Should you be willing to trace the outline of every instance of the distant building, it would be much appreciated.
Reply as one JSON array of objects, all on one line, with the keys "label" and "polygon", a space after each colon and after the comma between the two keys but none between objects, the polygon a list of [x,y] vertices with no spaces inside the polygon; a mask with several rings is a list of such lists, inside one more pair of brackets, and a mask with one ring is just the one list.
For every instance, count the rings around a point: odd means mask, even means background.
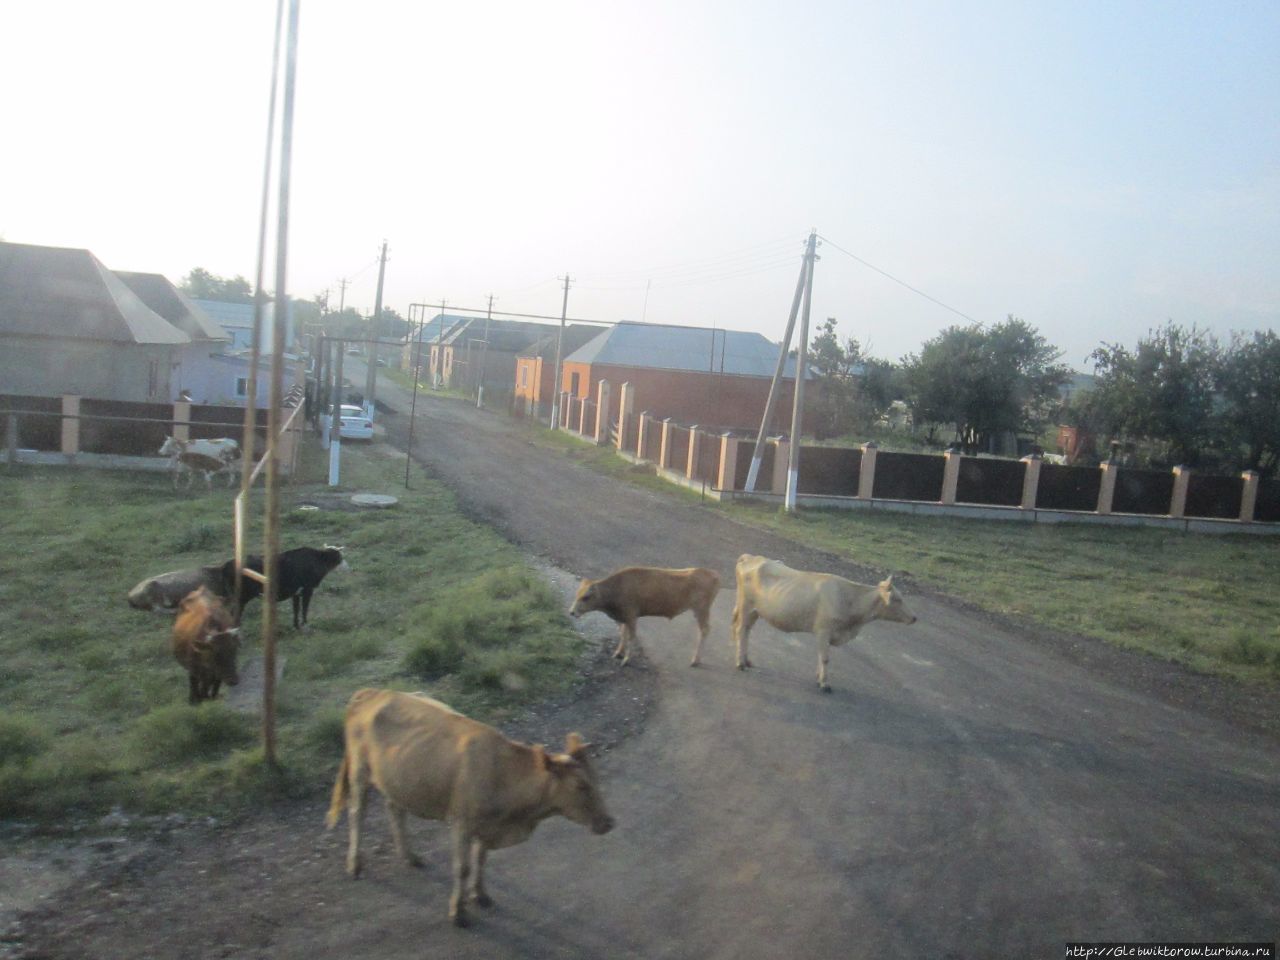
[{"label": "distant building", "polygon": [[177,396],[173,376],[193,338],[148,307],[134,291],[87,250],[0,242],[0,393],[11,395],[52,396],[71,394],[107,400],[167,402]]},{"label": "distant building", "polygon": [[[558,332],[543,337],[520,352],[515,361],[515,377],[513,403],[515,410],[522,415],[544,418],[549,418],[554,398],[554,371],[559,333]],[[567,357],[605,331],[603,327],[581,324],[566,325],[562,347],[562,358]]]},{"label": "distant building", "polygon": [[[228,352],[251,349],[255,304],[199,299],[190,301],[232,337]],[[275,302],[270,300],[264,304],[263,322],[259,348],[261,354],[270,355],[273,351],[273,328],[275,312]],[[294,321],[291,303],[287,312],[284,342],[286,353],[294,349]]]},{"label": "distant building", "polygon": [[[683,424],[717,428],[758,429],[781,348],[760,334],[712,328],[620,322],[567,356],[562,365],[561,389],[577,397],[594,397],[599,380],[609,380],[612,389],[610,419],[616,421],[620,384],[630,381],[636,393],[636,413],[646,411],[658,419],[672,418]],[[790,421],[796,361],[790,357],[786,361],[771,430],[784,433]]]},{"label": "distant building", "polygon": [[445,387],[474,391],[483,378],[487,395],[494,399],[500,393],[510,400],[514,390],[513,374],[517,357],[534,343],[546,337],[555,337],[558,333],[558,324],[476,317],[455,326],[440,344],[442,382]]}]

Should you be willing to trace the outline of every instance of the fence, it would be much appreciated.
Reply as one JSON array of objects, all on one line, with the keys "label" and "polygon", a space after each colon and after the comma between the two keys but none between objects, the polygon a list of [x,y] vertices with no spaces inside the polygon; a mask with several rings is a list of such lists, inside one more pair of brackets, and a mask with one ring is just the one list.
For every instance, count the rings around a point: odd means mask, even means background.
[{"label": "fence", "polygon": [[[0,415],[5,425],[5,457],[8,463],[25,462],[52,464],[72,464],[125,469],[164,469],[170,461],[159,456],[159,449],[168,435],[183,439],[205,439],[228,436],[239,439],[243,432],[243,408],[185,403],[164,404],[101,400],[68,395],[54,398],[0,394]],[[297,420],[281,446],[282,468],[290,473],[296,460],[296,431],[302,424]],[[265,447],[268,410],[256,410],[255,449]],[[301,405],[300,397],[295,393],[289,403]],[[245,451],[245,456],[253,456],[254,451]]]},{"label": "fence", "polygon": [[[1130,469],[1107,463],[1095,468],[1052,464],[1030,456],[1021,460],[964,456],[952,450],[944,454],[881,452],[871,442],[859,448],[804,446],[801,452],[796,490],[801,502],[826,506],[880,506],[1013,519],[1060,520],[1113,517],[1119,522],[1197,522],[1198,528],[1225,530],[1234,528],[1214,524],[1280,524],[1280,478],[1261,479],[1252,471],[1236,476],[1201,475],[1182,467],[1167,471]],[[613,421],[601,441],[613,443],[621,454],[637,461],[652,463],[672,479],[710,487],[717,497],[780,497],[784,491],[789,442],[780,436],[766,442],[753,493],[745,491],[755,440],[744,431],[715,430],[657,420],[642,412]],[[587,399],[588,417],[569,424],[570,431],[594,442],[595,404]]]}]

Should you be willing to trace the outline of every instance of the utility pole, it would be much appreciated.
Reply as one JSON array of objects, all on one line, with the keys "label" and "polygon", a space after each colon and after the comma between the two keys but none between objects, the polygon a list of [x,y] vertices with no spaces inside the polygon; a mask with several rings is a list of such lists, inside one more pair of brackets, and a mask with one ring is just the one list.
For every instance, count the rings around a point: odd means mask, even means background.
[{"label": "utility pole", "polygon": [[477,394],[477,408],[483,408],[483,400],[487,355],[490,333],[490,325],[494,297],[491,293],[488,297],[488,309],[486,315],[480,365],[479,384]]},{"label": "utility pole", "polygon": [[340,298],[339,313],[343,312],[345,304],[345,291],[349,283],[349,279],[343,278],[339,280],[340,290]]},{"label": "utility pole", "polygon": [[366,410],[371,414],[376,398],[376,375],[378,347],[378,329],[382,307],[383,288],[387,258],[387,243],[384,239],[379,260],[379,272],[376,290],[374,312],[370,326],[370,337],[367,354],[367,363],[368,367],[366,376],[365,399]]},{"label": "utility pole", "polygon": [[443,386],[443,366],[444,362],[443,343],[443,337],[445,330],[445,312],[447,301],[442,300],[440,305],[439,328],[435,361],[436,361],[435,371],[433,377],[433,388],[437,389]]},{"label": "utility pole", "polygon": [[567,314],[567,300],[571,279],[567,274],[562,279],[564,283],[564,290],[559,330],[557,340],[555,371],[555,379],[553,385],[553,397],[551,430],[558,430],[561,389],[560,390],[563,339]]},{"label": "utility pole", "polygon": [[807,369],[807,346],[813,278],[817,239],[816,230],[811,232],[806,253],[807,275],[801,317],[801,326],[797,352],[796,381],[790,435],[787,482],[784,504],[785,512],[794,513],[796,506],[803,412],[805,377]]}]

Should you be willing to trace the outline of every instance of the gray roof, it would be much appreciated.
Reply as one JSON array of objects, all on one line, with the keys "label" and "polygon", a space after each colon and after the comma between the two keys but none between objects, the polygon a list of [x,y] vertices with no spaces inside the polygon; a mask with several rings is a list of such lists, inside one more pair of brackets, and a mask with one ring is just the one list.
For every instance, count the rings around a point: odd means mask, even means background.
[{"label": "gray roof", "polygon": [[[438,341],[443,331],[446,343],[450,333],[469,322],[472,318],[445,314],[437,314],[436,316],[423,322],[417,329],[417,334],[424,344],[432,344]],[[406,344],[414,343],[415,333],[411,331],[406,337]]]},{"label": "gray roof", "polygon": [[[711,372],[745,376],[772,377],[777,364],[779,345],[756,333],[710,328],[638,323],[623,321],[566,357],[571,362],[699,372]],[[789,356],[784,367],[784,376],[794,378],[795,359]]]},{"label": "gray roof", "polygon": [[[595,338],[604,334],[606,330],[600,327],[583,324],[572,324],[565,327],[562,349],[565,358]],[[558,331],[536,341],[520,352],[519,357],[526,358],[537,357],[554,360],[556,354]]]},{"label": "gray roof", "polygon": [[[509,352],[514,352],[522,350],[543,337],[553,335],[559,326],[554,324],[512,320],[490,319],[488,323],[488,339],[491,349]],[[444,337],[444,343],[461,350],[469,340],[485,340],[486,318],[476,317],[454,326]]]},{"label": "gray roof", "polygon": [[144,344],[179,344],[191,342],[190,337],[149,308],[141,299],[87,250],[0,242],[0,333]]},{"label": "gray roof", "polygon": [[149,308],[186,334],[194,341],[231,341],[231,335],[212,320],[165,277],[159,274],[124,271],[114,271],[115,275],[123,281]]}]

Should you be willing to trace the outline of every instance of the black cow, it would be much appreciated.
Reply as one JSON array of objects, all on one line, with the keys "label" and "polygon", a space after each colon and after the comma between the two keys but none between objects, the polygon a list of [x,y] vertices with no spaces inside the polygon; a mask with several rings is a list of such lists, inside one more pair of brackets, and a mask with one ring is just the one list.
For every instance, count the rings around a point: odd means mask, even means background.
[{"label": "black cow", "polygon": [[[326,545],[323,549],[301,547],[282,552],[278,557],[276,596],[277,603],[287,599],[292,599],[294,628],[299,630],[306,623],[312,593],[332,569],[349,569],[340,547]],[[240,594],[240,609],[262,594],[262,584],[247,576],[242,578]],[[263,557],[255,555],[246,558],[245,567],[260,573],[264,572]],[[234,584],[235,565],[232,559],[224,565],[224,578],[229,583]],[[232,585],[227,593],[235,593]]]}]

